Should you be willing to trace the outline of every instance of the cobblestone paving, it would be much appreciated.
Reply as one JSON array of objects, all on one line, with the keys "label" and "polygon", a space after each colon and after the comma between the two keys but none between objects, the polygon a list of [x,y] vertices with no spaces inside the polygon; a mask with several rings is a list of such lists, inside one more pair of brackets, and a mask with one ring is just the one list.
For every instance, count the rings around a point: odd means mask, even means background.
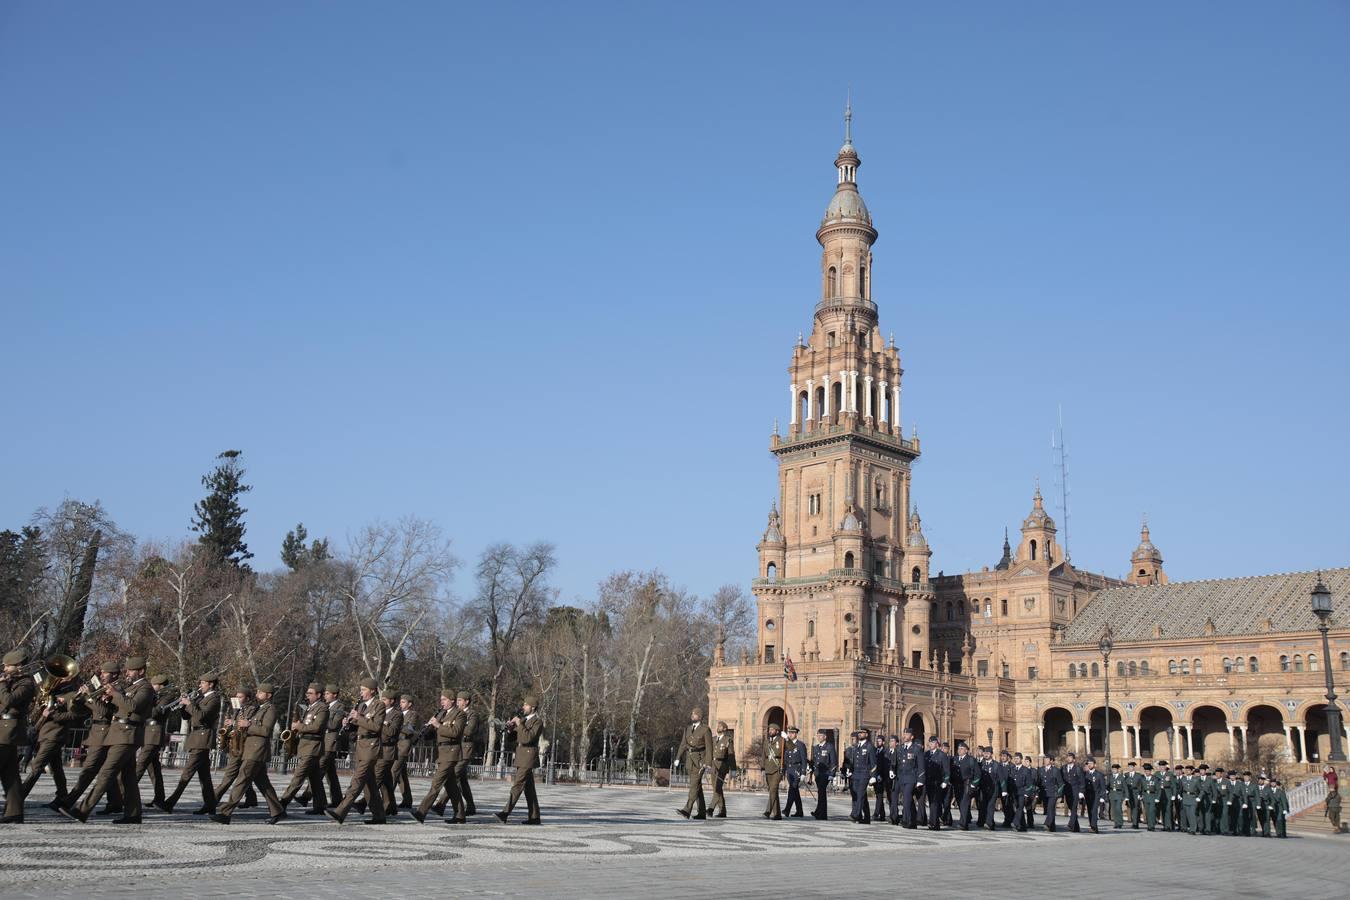
[{"label": "cobblestone paving", "polygon": [[415,894],[514,897],[655,897],[707,893],[716,899],[765,896],[766,889],[803,895],[890,896],[903,892],[995,894],[1044,900],[1055,884],[1074,899],[1128,895],[1202,897],[1344,897],[1350,872],[1350,843],[1333,838],[1249,839],[1106,830],[1095,834],[931,831],[808,819],[762,820],[763,796],[732,795],[729,819],[689,822],[675,816],[684,791],[554,786],[541,790],[545,826],[500,825],[491,815],[506,797],[505,783],[475,783],[478,817],[467,826],[419,825],[404,813],[385,828],[336,823],[297,814],[272,827],[258,809],[238,811],[228,827],[187,814],[148,813],[143,826],[69,823],[39,805],[51,795],[30,797],[25,826],[0,826],[0,897],[52,897],[52,891],[102,897],[170,897],[373,898]]}]

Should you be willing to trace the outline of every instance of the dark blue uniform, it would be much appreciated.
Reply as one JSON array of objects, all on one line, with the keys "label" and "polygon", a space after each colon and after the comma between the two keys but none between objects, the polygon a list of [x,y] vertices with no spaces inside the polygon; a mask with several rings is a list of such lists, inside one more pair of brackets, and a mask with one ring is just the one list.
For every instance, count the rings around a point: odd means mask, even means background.
[{"label": "dark blue uniform", "polygon": [[[914,741],[900,743],[897,747],[892,761],[893,781],[892,814],[893,818],[901,818],[906,828],[917,828],[915,796],[916,788],[923,783],[924,767],[924,751],[921,745]],[[899,806],[895,805],[898,798]]]},{"label": "dark blue uniform", "polygon": [[1085,773],[1081,767],[1076,762],[1065,765],[1062,771],[1065,798],[1069,816],[1068,829],[1073,832],[1079,832],[1078,810],[1079,804],[1083,798],[1085,787]]},{"label": "dark blue uniform", "polygon": [[870,741],[862,741],[850,746],[845,753],[845,767],[848,771],[853,802],[851,817],[855,822],[870,822],[870,812],[867,795],[868,786],[874,775],[876,764],[875,751]]},{"label": "dark blue uniform", "polygon": [[1090,827],[1093,833],[1098,833],[1098,817],[1101,803],[1107,798],[1107,787],[1103,772],[1095,769],[1089,770],[1084,770],[1084,791]]},{"label": "dark blue uniform", "polygon": [[876,762],[875,781],[873,785],[873,791],[875,798],[874,808],[872,814],[875,821],[880,822],[886,819],[886,805],[891,792],[892,775],[889,758],[883,743],[879,741],[874,745]]},{"label": "dark blue uniform", "polygon": [[812,749],[811,767],[816,787],[817,801],[813,817],[820,820],[828,820],[827,793],[829,781],[837,767],[837,758],[834,747],[830,742],[815,744]]},{"label": "dark blue uniform", "polygon": [[800,740],[789,737],[785,758],[785,770],[789,784],[786,803],[785,816],[803,817],[803,808],[800,791],[800,781],[807,771],[808,759],[806,745]]},{"label": "dark blue uniform", "polygon": [[1048,764],[1041,767],[1039,776],[1040,782],[1040,796],[1045,818],[1046,830],[1053,833],[1056,829],[1056,804],[1064,789],[1064,785],[1061,770],[1053,764]]},{"label": "dark blue uniform", "polygon": [[924,781],[926,794],[928,798],[928,827],[933,830],[940,830],[945,812],[944,808],[949,802],[950,770],[950,758],[941,749],[929,750],[927,755]]},{"label": "dark blue uniform", "polygon": [[969,830],[971,804],[973,800],[977,801],[981,778],[981,768],[979,763],[972,755],[961,756],[958,750],[958,758],[952,762],[952,786],[958,801],[959,817],[959,826],[964,830]]}]

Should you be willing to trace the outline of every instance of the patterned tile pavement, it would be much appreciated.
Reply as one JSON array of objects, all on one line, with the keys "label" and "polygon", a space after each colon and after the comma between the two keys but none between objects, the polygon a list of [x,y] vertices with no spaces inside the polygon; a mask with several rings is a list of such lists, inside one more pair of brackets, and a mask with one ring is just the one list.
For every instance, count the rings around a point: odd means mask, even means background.
[{"label": "patterned tile pavement", "polygon": [[1203,898],[1344,896],[1350,873],[1350,845],[1333,837],[1276,839],[1201,837],[1106,829],[1101,835],[907,830],[884,824],[864,826],[843,819],[764,821],[762,795],[732,795],[731,818],[694,823],[675,816],[683,791],[553,786],[541,790],[545,826],[500,825],[491,815],[506,796],[506,784],[485,781],[474,786],[480,814],[468,826],[419,825],[406,814],[379,828],[298,815],[271,827],[257,809],[237,812],[231,825],[221,826],[187,814],[148,814],[143,826],[69,823],[39,805],[51,795],[30,797],[25,826],[0,826],[0,897],[51,897],[54,891],[145,900],[168,897],[372,898],[423,893],[448,896],[632,898],[706,894],[720,900],[787,892],[801,896],[881,897],[903,892],[996,894],[1002,897],[1045,897],[1059,890],[1079,898],[1137,896]]}]

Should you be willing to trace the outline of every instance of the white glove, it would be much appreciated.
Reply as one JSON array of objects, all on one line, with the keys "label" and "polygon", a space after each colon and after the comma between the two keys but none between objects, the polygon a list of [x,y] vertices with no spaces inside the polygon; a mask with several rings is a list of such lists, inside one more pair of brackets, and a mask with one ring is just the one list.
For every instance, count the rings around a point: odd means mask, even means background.
[{"label": "white glove", "polygon": [[1001,793],[1002,798],[1007,796],[1007,791]]},{"label": "white glove", "polygon": [[1084,795],[1081,791],[1078,795],[1079,800],[1080,799],[1085,799]]},{"label": "white glove", "polygon": [[875,784],[876,782],[876,778],[872,776],[869,780],[869,784]]},{"label": "white glove", "polygon": [[948,783],[944,782],[940,785],[942,789],[946,789],[948,787]]},{"label": "white glove", "polygon": [[1247,804],[1244,803],[1242,806],[1242,809],[1246,809],[1248,808]]}]

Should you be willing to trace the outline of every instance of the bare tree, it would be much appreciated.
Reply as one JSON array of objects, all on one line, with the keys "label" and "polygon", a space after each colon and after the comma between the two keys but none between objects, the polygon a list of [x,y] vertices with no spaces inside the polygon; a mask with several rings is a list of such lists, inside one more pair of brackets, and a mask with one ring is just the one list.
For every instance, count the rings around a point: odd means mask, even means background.
[{"label": "bare tree", "polygon": [[178,684],[190,684],[188,663],[199,654],[207,624],[233,595],[231,590],[223,588],[211,562],[196,543],[184,543],[171,558],[157,556],[148,562],[143,572],[144,586],[138,587],[157,608],[160,614],[147,621],[147,630],[170,656]]},{"label": "bare tree", "polygon": [[52,627],[48,629],[40,651],[43,656],[53,652],[73,652],[78,650],[92,596],[96,589],[96,569],[99,558],[129,554],[135,541],[119,529],[98,501],[91,504],[67,498],[54,509],[41,508],[33,515],[33,524],[41,529],[48,554],[48,563],[45,573],[45,610],[34,610],[35,616],[49,616]]},{"label": "bare tree", "polygon": [[342,573],[338,588],[346,613],[347,622],[366,674],[382,686],[389,681],[414,632],[419,628],[425,619],[444,604],[444,591],[458,563],[438,527],[425,520],[407,516],[396,524],[376,523],[364,528],[349,544],[346,554],[337,561]]},{"label": "bare tree", "polygon": [[742,649],[753,649],[756,637],[756,616],[755,611],[743,589],[736,584],[728,584],[719,588],[703,605],[703,617],[708,621],[708,628],[704,629],[703,635],[708,645],[705,652],[711,655],[711,644],[716,641],[719,635],[725,640],[725,651],[728,658],[737,659]]},{"label": "bare tree", "polygon": [[556,563],[553,545],[539,542],[522,550],[506,542],[487,547],[480,557],[477,569],[477,591],[470,608],[486,633],[491,668],[489,694],[489,726],[485,762],[489,765],[499,751],[500,730],[495,722],[503,679],[512,660],[512,650],[524,628],[540,620],[544,611],[554,599],[556,592],[548,586],[547,580]]}]

